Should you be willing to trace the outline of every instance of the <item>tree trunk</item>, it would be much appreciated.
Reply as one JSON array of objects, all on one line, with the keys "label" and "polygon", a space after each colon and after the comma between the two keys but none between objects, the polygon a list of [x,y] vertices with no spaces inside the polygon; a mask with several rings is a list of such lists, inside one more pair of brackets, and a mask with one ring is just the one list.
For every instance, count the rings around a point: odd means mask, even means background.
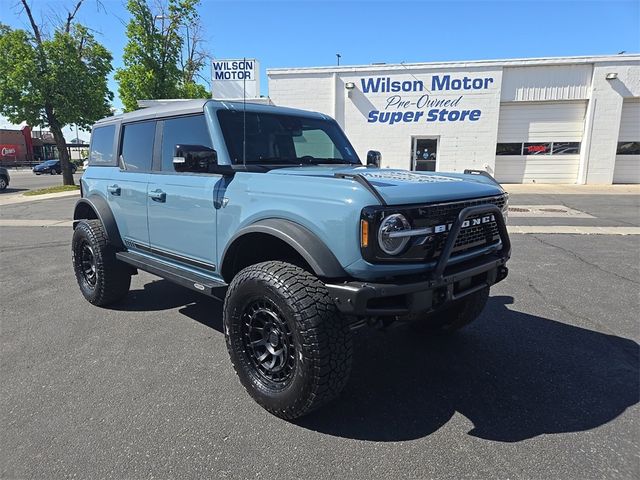
[{"label": "tree trunk", "polygon": [[63,180],[63,185],[75,185],[71,168],[69,151],[66,146],[66,142],[60,125],[56,118],[52,108],[45,106],[45,112],[47,116],[47,120],[55,141],[58,150]]}]

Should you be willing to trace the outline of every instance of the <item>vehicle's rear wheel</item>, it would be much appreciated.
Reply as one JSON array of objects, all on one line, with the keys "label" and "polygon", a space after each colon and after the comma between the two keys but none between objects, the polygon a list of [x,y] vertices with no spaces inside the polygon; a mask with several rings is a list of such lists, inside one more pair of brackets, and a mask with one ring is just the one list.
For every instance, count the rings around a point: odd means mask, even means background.
[{"label": "vehicle's rear wheel", "polygon": [[106,306],[123,298],[130,289],[131,271],[127,265],[117,260],[115,256],[115,250],[108,242],[106,234],[100,220],[83,220],[75,228],[72,241],[72,258],[75,275],[83,296],[92,304],[100,306]]},{"label": "vehicle's rear wheel", "polygon": [[3,190],[7,188],[8,187],[8,183],[7,179],[3,176],[0,176],[0,190]]},{"label": "vehicle's rear wheel", "polygon": [[487,302],[489,295],[489,286],[469,295],[447,307],[432,314],[428,314],[421,318],[412,319],[411,325],[413,329],[418,331],[436,334],[451,334],[471,323],[481,314]]},{"label": "vehicle's rear wheel", "polygon": [[350,330],[338,313],[323,284],[312,274],[296,266],[284,262],[270,261],[248,267],[238,273],[231,283],[224,304],[224,323],[227,345],[234,368],[242,384],[257,403],[273,414],[286,419],[301,417],[338,396],[348,381],[351,367],[352,340]]},{"label": "vehicle's rear wheel", "polygon": [[50,173],[50,175],[56,175],[57,172],[56,171],[54,168],[51,168]]}]

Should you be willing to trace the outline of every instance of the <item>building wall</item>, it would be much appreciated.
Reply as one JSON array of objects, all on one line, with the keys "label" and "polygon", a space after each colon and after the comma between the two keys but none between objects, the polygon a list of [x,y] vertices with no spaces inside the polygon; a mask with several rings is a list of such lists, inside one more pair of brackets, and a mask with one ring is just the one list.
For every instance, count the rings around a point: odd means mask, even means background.
[{"label": "building wall", "polygon": [[[434,137],[439,139],[437,171],[461,171],[467,168],[483,169],[496,174],[496,143],[511,131],[509,113],[513,105],[545,107],[546,114],[554,109],[567,109],[572,121],[560,121],[556,127],[547,118],[537,123],[535,117],[519,119],[523,141],[581,141],[580,154],[553,158],[521,158],[522,181],[551,181],[571,183],[612,183],[623,100],[640,97],[640,57],[634,56],[516,60],[425,64],[268,70],[269,94],[274,104],[318,111],[333,116],[344,129],[363,160],[369,149],[382,151],[384,167],[411,168],[412,137]],[[429,110],[480,111],[475,120],[451,121],[446,118],[427,119]],[[437,102],[453,102],[451,106],[419,105],[425,98]],[[482,88],[473,88],[473,80],[490,79]],[[450,83],[467,78],[469,88]],[[390,115],[394,121],[380,121],[380,113]],[[616,80],[605,80],[608,72],[617,72]],[[443,88],[443,78],[450,79],[449,88]],[[370,81],[381,81],[376,92]],[[528,167],[535,167],[531,176],[527,176]],[[381,87],[386,80],[397,83]],[[513,170],[514,165],[498,160]],[[351,81],[355,88],[345,89]],[[416,122],[416,112],[423,112]]]},{"label": "building wall", "polygon": [[[621,65],[616,62],[602,62],[594,65],[590,99],[590,103],[585,126],[583,157],[578,183],[599,184],[612,184],[615,165],[618,136],[620,129],[623,102],[625,98],[629,99],[640,96],[640,62],[630,65]],[[606,80],[606,74],[617,73],[617,78],[612,80]]]}]

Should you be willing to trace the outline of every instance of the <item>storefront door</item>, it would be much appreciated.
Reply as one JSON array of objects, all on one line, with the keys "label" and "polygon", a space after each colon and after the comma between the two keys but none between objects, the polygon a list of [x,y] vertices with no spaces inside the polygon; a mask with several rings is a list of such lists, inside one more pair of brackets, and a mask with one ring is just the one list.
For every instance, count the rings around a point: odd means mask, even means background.
[{"label": "storefront door", "polygon": [[412,154],[411,169],[417,171],[436,171],[438,143],[438,139],[433,137],[428,138],[422,137],[412,137]]}]

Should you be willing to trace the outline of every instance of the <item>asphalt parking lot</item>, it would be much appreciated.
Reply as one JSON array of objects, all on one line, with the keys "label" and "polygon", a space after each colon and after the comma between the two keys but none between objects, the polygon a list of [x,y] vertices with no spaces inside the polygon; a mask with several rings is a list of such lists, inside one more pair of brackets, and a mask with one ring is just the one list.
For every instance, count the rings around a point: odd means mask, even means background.
[{"label": "asphalt parking lot", "polygon": [[[27,191],[31,189],[45,188],[62,184],[62,175],[52,175],[48,174],[38,175],[34,174],[30,169],[9,169],[9,173],[11,177],[10,185],[2,195]],[[83,173],[80,172],[73,175],[77,184]]]},{"label": "asphalt parking lot", "polygon": [[[239,384],[229,362],[221,327],[221,303],[141,272],[134,280],[128,298],[110,310],[89,305],[79,293],[70,264],[70,227],[12,227],[10,219],[69,219],[75,197],[1,206],[0,211],[1,300],[0,305],[0,478],[165,478],[170,477],[261,478],[475,478],[572,479],[639,478],[639,359],[638,286],[640,282],[640,235],[512,234],[513,255],[507,280],[493,288],[491,301],[479,320],[452,338],[424,338],[405,328],[357,331],[352,378],[339,401],[293,424],[269,415],[250,399]],[[513,194],[511,204],[561,204],[590,213],[593,218],[512,218],[509,224],[640,226],[638,195],[547,195]]]}]

